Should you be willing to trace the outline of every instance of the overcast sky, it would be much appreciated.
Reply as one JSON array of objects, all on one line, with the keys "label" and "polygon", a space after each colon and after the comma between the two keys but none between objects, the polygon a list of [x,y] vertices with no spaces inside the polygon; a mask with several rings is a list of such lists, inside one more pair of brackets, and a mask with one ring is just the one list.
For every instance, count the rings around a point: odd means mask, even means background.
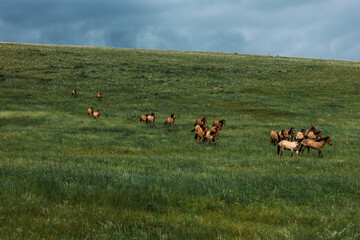
[{"label": "overcast sky", "polygon": [[240,53],[265,55],[267,51],[272,55],[295,57],[336,59],[360,61],[360,0],[199,0],[0,0],[0,42],[10,42],[67,45],[98,46],[129,48],[185,50]]}]

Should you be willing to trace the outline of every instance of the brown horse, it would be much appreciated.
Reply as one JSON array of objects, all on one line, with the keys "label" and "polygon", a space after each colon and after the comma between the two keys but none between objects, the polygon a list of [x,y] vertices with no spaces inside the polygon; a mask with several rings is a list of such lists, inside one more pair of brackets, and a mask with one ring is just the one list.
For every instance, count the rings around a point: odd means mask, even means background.
[{"label": "brown horse", "polygon": [[272,131],[270,132],[270,136],[271,140],[270,143],[275,145],[279,142],[281,141],[280,136],[276,131]]},{"label": "brown horse", "polygon": [[216,139],[218,139],[218,131],[217,131],[210,130],[206,131],[203,137],[203,143],[206,143],[207,140],[209,143],[209,145],[214,144],[216,144]]},{"label": "brown horse", "polygon": [[315,125],[311,124],[309,129],[305,132],[305,135],[309,134],[307,133],[311,131],[316,132],[318,131],[318,129]]},{"label": "brown horse", "polygon": [[204,126],[207,122],[207,119],[205,118],[199,119],[201,118],[197,119],[194,125],[194,126],[203,124]]},{"label": "brown horse", "polygon": [[97,97],[99,101],[102,101],[103,100],[102,96],[102,92],[98,93]]},{"label": "brown horse", "polygon": [[301,142],[301,146],[300,151],[302,148],[301,154],[301,156],[306,148],[308,149],[308,156],[310,156],[310,148],[317,149],[319,154],[318,153],[318,157],[323,157],[322,150],[322,149],[327,142],[329,145],[333,145],[332,144],[330,137],[327,137],[316,140],[310,139],[306,139]]},{"label": "brown horse", "polygon": [[91,116],[93,115],[94,111],[94,107],[92,107],[88,109],[88,115]]},{"label": "brown horse", "polygon": [[171,114],[171,117],[168,117],[165,121],[164,125],[167,125],[165,126],[170,125],[168,126],[173,125],[171,126],[177,125],[175,123],[176,115],[175,114]]},{"label": "brown horse", "polygon": [[95,119],[97,119],[98,120],[101,114],[101,110],[97,110],[99,111],[93,113],[94,120]]},{"label": "brown horse", "polygon": [[77,97],[77,91],[79,91],[75,88],[72,92],[72,96]]},{"label": "brown horse", "polygon": [[214,120],[213,125],[211,126],[216,126],[220,128],[221,130],[223,125],[224,127],[226,123],[226,120],[224,119],[222,120],[218,121],[220,120]]},{"label": "brown horse", "polygon": [[315,139],[314,140],[318,138],[322,138],[323,137],[322,132],[323,131],[319,131],[315,132],[311,130],[312,131],[307,131],[309,132],[305,135],[309,138],[311,139]]},{"label": "brown horse", "polygon": [[142,115],[140,118],[140,122],[147,122],[147,118],[149,114],[145,114],[147,115]]},{"label": "brown horse", "polygon": [[151,122],[155,123],[155,118],[156,120],[157,116],[155,113],[153,113],[147,116],[146,124],[147,123]]},{"label": "brown horse", "polygon": [[291,127],[289,131],[287,131],[283,130],[279,131],[278,135],[279,134],[281,140],[286,139],[292,141],[293,137],[295,133],[295,131],[294,127]]},{"label": "brown horse", "polygon": [[208,131],[208,127],[207,126],[202,124],[203,125],[196,125],[192,131],[195,131],[196,133],[194,138],[197,139],[198,143],[202,137],[203,138],[204,138],[207,131]]},{"label": "brown horse", "polygon": [[304,139],[305,139],[305,129],[301,129],[300,131],[296,133],[295,138],[295,140]]},{"label": "brown horse", "polygon": [[[298,156],[299,151],[299,147],[301,140],[295,141],[293,142],[285,140],[283,140],[278,143],[277,152],[278,154],[280,153],[280,157],[280,159],[283,154],[285,159],[284,150],[286,149],[291,151],[291,158],[293,155],[293,153],[295,150]],[[281,150],[281,154],[280,152],[280,148]]]}]

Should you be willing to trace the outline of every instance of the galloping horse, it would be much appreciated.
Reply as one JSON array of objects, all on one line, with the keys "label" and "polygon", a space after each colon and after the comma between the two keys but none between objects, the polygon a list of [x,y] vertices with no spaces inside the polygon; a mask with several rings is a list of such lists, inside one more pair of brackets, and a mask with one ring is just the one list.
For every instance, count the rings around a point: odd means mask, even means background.
[{"label": "galloping horse", "polygon": [[[302,155],[306,147],[308,150],[308,156],[310,156],[310,148],[317,149],[319,154],[318,153],[318,157],[323,157],[322,150],[322,149],[327,142],[329,145],[333,145],[332,144],[330,137],[326,137],[317,140],[311,139],[306,139],[301,142],[301,149],[300,147],[301,155]],[[302,148],[302,152],[301,150]]]}]

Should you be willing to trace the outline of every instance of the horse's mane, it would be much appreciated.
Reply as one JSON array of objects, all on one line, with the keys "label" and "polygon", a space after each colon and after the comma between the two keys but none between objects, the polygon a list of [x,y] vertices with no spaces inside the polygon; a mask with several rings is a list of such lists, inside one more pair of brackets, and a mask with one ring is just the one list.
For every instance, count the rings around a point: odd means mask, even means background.
[{"label": "horse's mane", "polygon": [[328,137],[321,138],[316,140],[316,142],[326,141],[326,140],[330,138],[331,137],[326,136]]},{"label": "horse's mane", "polygon": [[323,131],[316,131],[318,132],[314,132],[314,134],[319,134]]}]

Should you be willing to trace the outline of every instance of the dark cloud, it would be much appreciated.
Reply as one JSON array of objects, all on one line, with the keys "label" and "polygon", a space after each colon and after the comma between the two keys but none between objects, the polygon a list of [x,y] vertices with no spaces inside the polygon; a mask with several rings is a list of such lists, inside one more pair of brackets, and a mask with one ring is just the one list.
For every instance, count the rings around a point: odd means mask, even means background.
[{"label": "dark cloud", "polygon": [[306,0],[302,1],[288,0],[276,0],[272,1],[262,0],[255,1],[249,0],[226,0],[222,1],[208,0],[156,0],[152,1],[142,0],[123,1],[113,0],[96,1],[92,0],[1,0],[0,5],[0,41],[49,44],[106,46],[115,47],[161,49],[236,52],[254,54],[265,54],[268,50],[271,54],[300,57],[331,58],[353,60],[360,60],[358,56],[360,35],[357,30],[357,24],[360,19],[358,12],[360,4],[357,0]]}]

